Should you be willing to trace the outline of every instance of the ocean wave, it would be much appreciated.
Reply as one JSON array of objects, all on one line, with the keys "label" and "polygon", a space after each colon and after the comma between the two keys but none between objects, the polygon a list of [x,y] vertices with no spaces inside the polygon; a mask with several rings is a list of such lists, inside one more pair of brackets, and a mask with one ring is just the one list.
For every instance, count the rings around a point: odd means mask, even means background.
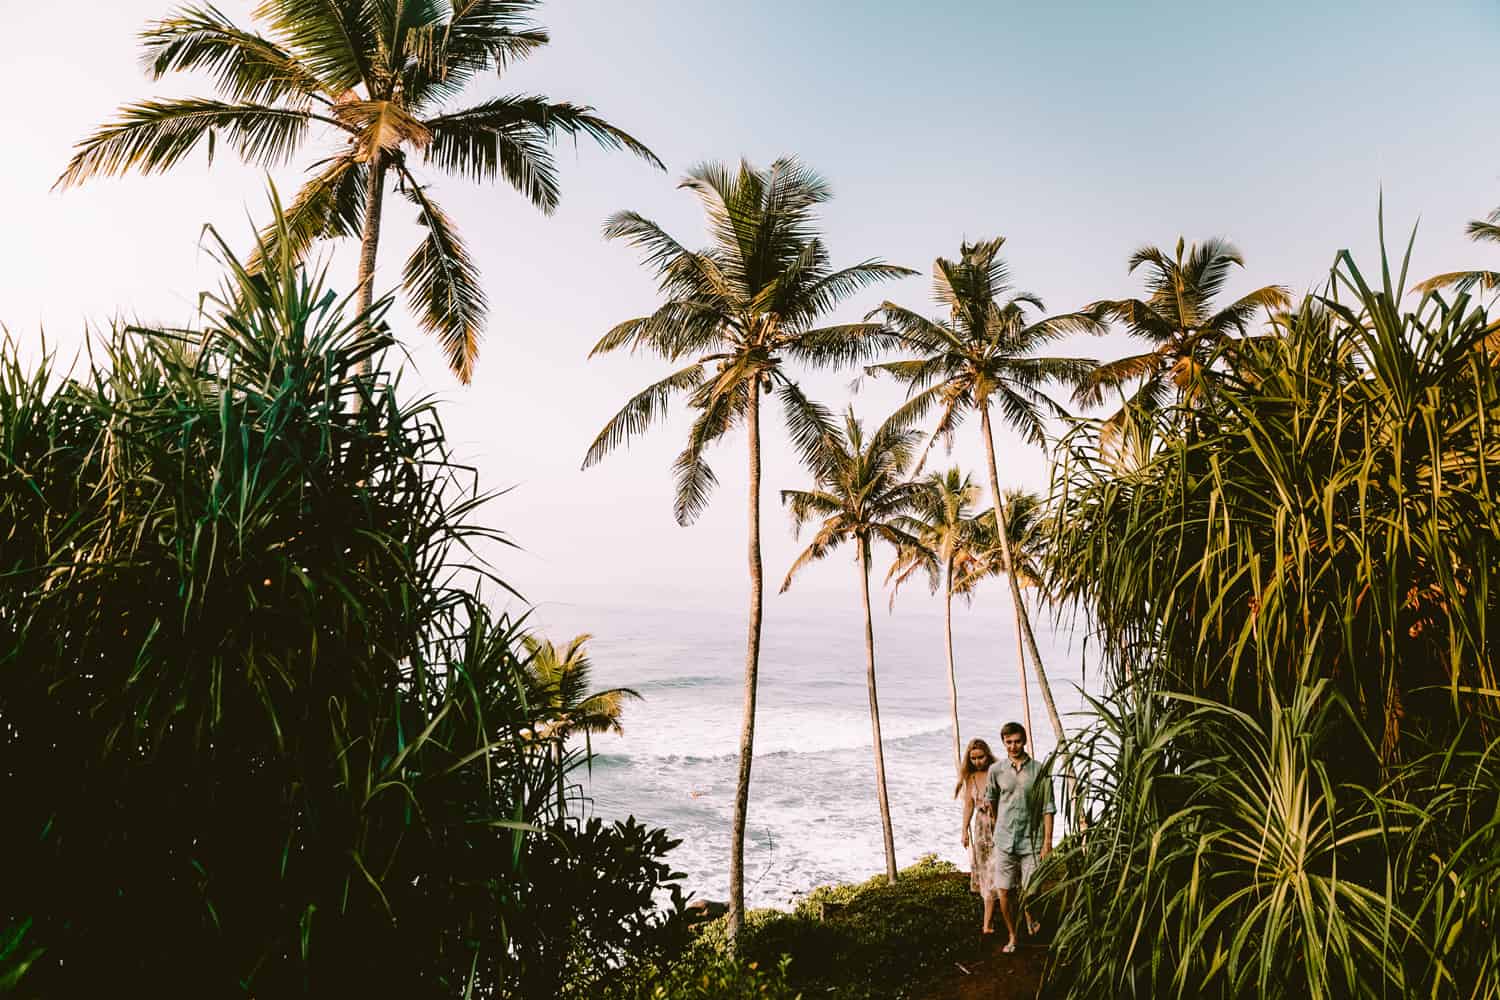
[{"label": "ocean wave", "polygon": [[722,686],[741,683],[738,679],[720,676],[698,675],[700,676],[681,676],[657,679],[634,683],[631,687],[638,692],[645,692],[659,690],[675,690]]},{"label": "ocean wave", "polygon": [[591,757],[591,764],[595,767],[614,767],[629,766],[634,762],[630,754],[596,753]]},{"label": "ocean wave", "polygon": [[[846,718],[833,720],[807,719],[801,725],[780,720],[763,720],[758,724],[755,745],[755,759],[780,758],[868,750],[872,747],[868,718],[860,719]],[[682,753],[683,744],[692,745],[694,740],[684,740],[681,730],[665,734],[662,742],[633,739],[628,735],[618,741],[621,752],[607,755],[615,761],[646,766],[707,764],[738,759],[737,741],[732,743],[720,735],[710,752]],[[907,748],[914,743],[950,734],[950,725],[932,719],[882,720],[882,742],[885,747]]]}]

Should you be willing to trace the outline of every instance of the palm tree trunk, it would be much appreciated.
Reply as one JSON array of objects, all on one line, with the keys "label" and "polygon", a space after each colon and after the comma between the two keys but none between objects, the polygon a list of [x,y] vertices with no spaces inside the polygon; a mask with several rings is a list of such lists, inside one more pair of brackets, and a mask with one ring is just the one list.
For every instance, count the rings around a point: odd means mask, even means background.
[{"label": "palm tree trunk", "polygon": [[[379,239],[383,200],[383,189],[386,166],[382,155],[378,151],[372,159],[366,194],[365,216],[357,278],[358,294],[356,304],[360,316],[367,315],[373,303],[374,277]],[[366,376],[371,370],[371,360],[367,358],[359,362],[357,373]],[[353,404],[355,409],[359,409],[360,401],[357,396]]]},{"label": "palm tree trunk", "polygon": [[557,824],[560,828],[564,823],[565,808],[565,786],[563,766],[563,749],[561,739],[554,744],[554,762],[556,769]]},{"label": "palm tree trunk", "polygon": [[731,896],[727,928],[730,941],[735,942],[742,926],[745,909],[744,896],[744,849],[753,749],[759,653],[762,628],[763,576],[760,540],[760,493],[761,469],[759,414],[759,380],[751,388],[747,414],[749,465],[749,532],[748,555],[750,583],[750,596],[742,724],[739,745],[739,765],[731,835],[730,886]]},{"label": "palm tree trunk", "polygon": [[958,698],[955,661],[953,647],[952,618],[952,581],[953,559],[950,553],[945,563],[945,640],[950,696],[950,705],[955,762],[959,774],[962,775],[964,765],[958,714]]},{"label": "palm tree trunk", "polygon": [[867,686],[872,729],[877,792],[882,828],[888,883],[894,885],[896,881],[896,866],[893,836],[884,766],[877,693],[872,613],[869,592],[869,563],[868,540],[862,536],[857,539],[857,546],[865,622],[865,640],[867,659]]},{"label": "palm tree trunk", "polygon": [[1018,628],[1016,634],[1019,676],[1022,700],[1024,723],[1027,729],[1028,734],[1033,732],[1033,723],[1029,698],[1029,689],[1026,666],[1026,655],[1023,642],[1022,629]]},{"label": "palm tree trunk", "polygon": [[1012,555],[1006,528],[1006,514],[1003,495],[999,486],[993,438],[987,403],[980,403],[981,425],[986,449],[991,489],[994,498],[997,522],[997,533],[1000,543],[1004,571],[1012,594],[1018,633],[1024,636],[1035,667],[1039,687],[1051,721],[1058,747],[1063,748],[1066,737],[1051,691],[1023,602],[1018,582],[1012,568]]}]

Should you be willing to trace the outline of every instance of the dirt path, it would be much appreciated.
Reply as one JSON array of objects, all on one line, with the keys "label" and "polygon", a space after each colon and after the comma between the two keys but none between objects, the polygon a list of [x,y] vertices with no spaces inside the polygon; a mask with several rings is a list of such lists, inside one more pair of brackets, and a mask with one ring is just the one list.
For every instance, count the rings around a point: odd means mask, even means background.
[{"label": "dirt path", "polygon": [[988,940],[978,960],[957,965],[945,978],[932,985],[924,1000],[1033,1000],[1038,997],[1047,953],[1044,946],[1021,947],[1016,953],[1006,954],[1001,950],[1003,935],[994,935]]}]

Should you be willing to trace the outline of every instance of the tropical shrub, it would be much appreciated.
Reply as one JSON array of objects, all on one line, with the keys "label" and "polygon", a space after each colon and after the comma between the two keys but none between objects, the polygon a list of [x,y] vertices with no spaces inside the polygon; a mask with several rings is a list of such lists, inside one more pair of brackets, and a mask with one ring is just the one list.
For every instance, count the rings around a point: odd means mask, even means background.
[{"label": "tropical shrub", "polygon": [[[852,999],[909,997],[933,975],[951,969],[953,960],[971,961],[979,952],[980,900],[969,891],[968,877],[929,855],[899,873],[893,886],[883,874],[859,884],[817,887],[791,912],[772,910],[752,911],[735,946],[739,959],[764,970],[785,966],[785,983],[807,995]],[[723,920],[704,929],[678,965],[685,968],[716,962],[731,954]]]},{"label": "tropical shrub", "polygon": [[800,1000],[805,994],[795,991],[788,983],[789,958],[766,968],[758,961],[737,959],[726,951],[694,949],[664,967],[647,963],[626,971],[624,975],[615,979],[599,996],[605,1000]]},{"label": "tropical shrub", "polygon": [[1095,729],[1072,746],[1080,777],[1073,806],[1088,822],[1053,854],[1049,900],[1063,915],[1052,982],[1071,995],[1325,997],[1407,994],[1493,998],[1500,994],[1495,931],[1500,902],[1495,870],[1500,704],[1495,637],[1500,626],[1500,514],[1494,470],[1500,466],[1500,381],[1487,312],[1462,293],[1450,301],[1431,289],[1403,311],[1405,277],[1385,263],[1374,286],[1343,252],[1327,291],[1201,367],[1189,406],[1133,412],[1132,462],[1101,450],[1099,423],[1081,424],[1065,442],[1046,567],[1053,593],[1078,605],[1096,630],[1114,697],[1101,702]]},{"label": "tropical shrub", "polygon": [[[353,315],[321,279],[261,247],[269,264],[253,276],[225,251],[226,288],[207,299],[201,331],[118,330],[80,371],[24,361],[13,341],[0,346],[0,637],[0,981],[39,996],[150,994],[274,997],[292,995],[510,996],[553,957],[531,927],[558,862],[557,842],[538,830],[552,818],[559,759],[529,738],[540,710],[527,702],[518,626],[487,612],[470,546],[504,538],[472,521],[483,496],[449,452],[432,402],[403,400],[392,377],[359,373],[389,342],[380,314]],[[633,828],[572,834],[573,862],[623,893],[602,910],[617,922],[663,881],[664,836]],[[608,944],[653,923],[635,914]]]},{"label": "tropical shrub", "polygon": [[[531,957],[522,982],[522,995],[529,997],[594,996],[624,965],[662,960],[679,954],[687,942],[687,925],[678,873],[661,859],[681,842],[669,839],[664,830],[647,828],[631,819],[607,824],[595,816],[582,824],[570,824],[533,843],[529,855],[527,920],[511,929],[521,954]],[[658,910],[659,896],[665,894],[671,905]]]}]

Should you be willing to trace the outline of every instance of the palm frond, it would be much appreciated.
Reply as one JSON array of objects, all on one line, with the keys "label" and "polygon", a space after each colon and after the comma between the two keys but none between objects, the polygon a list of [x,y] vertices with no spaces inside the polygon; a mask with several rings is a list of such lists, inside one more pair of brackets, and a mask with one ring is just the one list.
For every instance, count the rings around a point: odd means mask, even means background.
[{"label": "palm frond", "polygon": [[694,393],[694,401],[702,411],[691,427],[687,445],[674,464],[676,479],[674,514],[679,524],[686,526],[694,522],[705,508],[718,479],[702,457],[707,447],[725,435],[743,415],[749,402],[749,392],[758,391],[752,379],[743,378],[737,381],[717,386],[714,380],[705,380]]},{"label": "palm frond", "polygon": [[790,587],[795,576],[808,565],[824,558],[837,548],[843,539],[838,533],[825,527],[818,535],[798,556],[789,568],[779,590],[780,593],[785,593]]},{"label": "palm frond", "polygon": [[1158,351],[1151,351],[1099,364],[1080,381],[1072,396],[1075,403],[1088,406],[1097,405],[1103,402],[1106,391],[1120,387],[1129,382],[1160,370],[1163,365],[1163,355]]},{"label": "palm frond", "polygon": [[1291,306],[1291,293],[1286,287],[1272,284],[1256,290],[1240,298],[1214,315],[1204,326],[1208,330],[1221,335],[1231,330],[1242,333],[1258,313],[1273,314],[1279,310],[1285,310]]},{"label": "palm frond", "polygon": [[901,346],[904,342],[881,323],[850,323],[810,330],[796,336],[785,346],[784,351],[788,357],[814,368],[845,368],[874,359]]},{"label": "palm frond", "polygon": [[146,175],[169,170],[206,140],[211,163],[217,136],[222,134],[246,162],[275,167],[287,161],[305,137],[311,120],[326,120],[305,110],[248,103],[233,103],[206,99],[190,98],[142,102],[123,107],[114,121],[107,123],[77,145],[75,154],[53,187],[63,190],[94,177],[118,175],[134,169]]},{"label": "palm frond", "polygon": [[621,239],[645,251],[645,263],[657,273],[662,294],[678,300],[689,298],[717,300],[721,307],[732,303],[739,306],[742,297],[739,290],[730,283],[711,253],[689,251],[654,222],[634,212],[625,211],[609,216],[602,230],[605,240]]},{"label": "palm frond", "polygon": [[1165,343],[1173,339],[1175,330],[1171,322],[1160,314],[1150,305],[1138,299],[1099,300],[1085,307],[1084,312],[1093,313],[1105,319],[1111,319],[1124,324],[1128,333],[1157,344]]},{"label": "palm frond", "polygon": [[904,342],[908,348],[929,353],[962,347],[957,335],[950,327],[890,302],[885,302],[876,311],[884,318],[885,322]]},{"label": "palm frond", "polygon": [[408,292],[419,305],[418,320],[423,329],[436,336],[451,370],[465,385],[471,380],[487,308],[486,298],[476,266],[448,216],[427,197],[425,190],[406,175],[405,196],[419,209],[418,221],[427,232],[406,263],[402,279]]},{"label": "palm frond", "polygon": [[653,153],[630,135],[596,115],[590,107],[551,101],[538,95],[497,97],[466,109],[429,118],[424,123],[433,135],[426,152],[427,161],[449,173],[485,181],[500,176],[548,215],[558,206],[560,194],[552,149],[559,135],[590,138],[603,148],[629,151],[661,170],[665,168]]},{"label": "palm frond", "polygon": [[649,386],[626,403],[598,434],[586,453],[582,465],[585,469],[595,464],[611,451],[646,431],[666,414],[666,409],[672,395],[697,389],[703,384],[704,377],[701,365],[693,364]]},{"label": "palm frond", "polygon": [[1460,293],[1468,291],[1477,286],[1485,291],[1491,291],[1500,286],[1500,272],[1482,270],[1450,272],[1439,274],[1414,284],[1412,290],[1420,294],[1425,294],[1447,288],[1452,288]]},{"label": "palm frond", "polygon": [[776,391],[783,405],[785,425],[794,449],[805,466],[820,478],[829,472],[838,456],[838,430],[830,412],[824,406],[809,399],[795,382],[783,376],[777,379]]},{"label": "palm frond", "polygon": [[308,69],[334,93],[344,94],[361,85],[365,85],[367,96],[375,96],[379,85],[390,78],[374,64],[374,57],[380,48],[366,3],[343,0],[263,0],[251,16],[267,22],[288,48],[297,52]]},{"label": "palm frond", "polygon": [[418,105],[447,100],[461,91],[475,75],[492,69],[502,74],[514,64],[530,56],[550,41],[548,33],[528,20],[539,4],[533,0],[454,0],[450,16],[412,30],[405,45],[411,61],[407,76],[407,91]]},{"label": "palm frond", "polygon": [[213,6],[184,6],[166,18],[151,23],[142,34],[144,61],[149,75],[156,81],[171,72],[198,71],[213,76],[221,92],[236,102],[256,104],[283,102],[304,107],[314,100],[327,104],[337,94],[291,53],[269,39],[238,27]]},{"label": "palm frond", "polygon": [[916,274],[911,269],[875,260],[867,261],[823,275],[802,291],[789,314],[795,320],[812,321],[831,310],[856,293],[877,283]]},{"label": "palm frond", "polygon": [[303,259],[314,242],[320,239],[357,236],[361,233],[365,206],[366,168],[348,154],[314,165],[323,169],[303,185],[290,207],[285,211],[284,224],[273,223],[262,229],[258,244],[247,265],[251,273],[258,273],[268,260],[288,252],[295,261]]},{"label": "palm frond", "polygon": [[1470,239],[1480,242],[1500,242],[1500,217],[1500,213],[1492,213],[1487,221],[1472,220],[1466,227],[1465,232]]}]

